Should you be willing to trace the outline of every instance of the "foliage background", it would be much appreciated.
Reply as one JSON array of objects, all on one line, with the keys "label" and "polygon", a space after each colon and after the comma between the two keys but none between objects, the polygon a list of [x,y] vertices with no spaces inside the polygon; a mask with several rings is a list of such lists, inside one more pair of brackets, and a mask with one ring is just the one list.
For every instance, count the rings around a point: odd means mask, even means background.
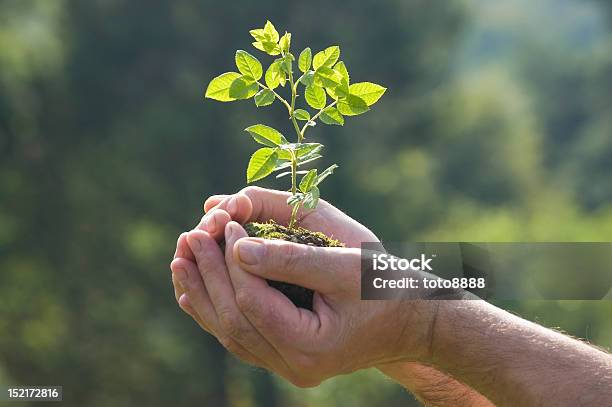
[{"label": "foliage background", "polygon": [[[171,292],[168,266],[177,235],[197,223],[205,195],[236,191],[244,185],[244,168],[253,145],[242,129],[259,120],[290,130],[281,108],[258,111],[250,101],[225,105],[201,99],[207,80],[231,68],[235,49],[251,47],[247,31],[271,19],[279,29],[293,31],[294,50],[308,45],[318,49],[338,42],[352,76],[384,84],[390,89],[373,111],[351,120],[342,128],[320,127],[311,134],[328,145],[326,157],[342,166],[323,188],[323,196],[364,223],[385,240],[608,241],[612,238],[612,114],[612,14],[609,2],[569,0],[433,0],[258,2],[74,0],[0,1],[0,384],[63,384],[66,405],[106,405],[319,406],[413,403],[411,396],[372,370],[332,380],[315,389],[301,390],[235,361],[178,310]],[[612,345],[612,301],[528,302],[504,303],[509,310],[608,348]]]}]

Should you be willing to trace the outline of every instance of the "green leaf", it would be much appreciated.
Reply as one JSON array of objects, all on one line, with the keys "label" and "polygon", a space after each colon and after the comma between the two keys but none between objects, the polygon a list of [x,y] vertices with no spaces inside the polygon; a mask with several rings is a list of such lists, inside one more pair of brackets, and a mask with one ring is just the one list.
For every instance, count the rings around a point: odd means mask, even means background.
[{"label": "green leaf", "polygon": [[325,91],[321,87],[314,85],[306,87],[305,93],[305,98],[308,104],[313,108],[317,109],[321,109],[325,107],[326,101],[326,95]]},{"label": "green leaf", "polygon": [[294,117],[298,120],[306,121],[311,119],[309,118],[311,117],[309,112],[303,109],[296,109],[294,112]]},{"label": "green leaf", "polygon": [[257,124],[246,128],[245,131],[249,132],[256,142],[265,145],[269,147],[276,147],[284,144],[288,144],[288,142],[284,136],[280,132],[273,128],[262,124]]},{"label": "green leaf", "polygon": [[296,150],[298,159],[303,159],[307,157],[320,152],[324,147],[321,143],[300,143]]},{"label": "green leaf", "polygon": [[263,31],[263,33],[267,40],[275,43],[279,41],[279,35],[273,24],[268,20],[264,26]]},{"label": "green leaf", "polygon": [[259,50],[263,51],[270,55],[275,56],[273,55],[278,55],[281,53],[280,48],[276,43],[267,41],[263,41],[265,42],[253,42],[252,45]]},{"label": "green leaf", "polygon": [[338,60],[340,55],[340,48],[337,46],[331,46],[322,51],[318,52],[313,59],[313,66],[315,70],[322,66],[331,68]]},{"label": "green leaf", "polygon": [[291,166],[292,165],[290,161],[281,159],[279,157],[279,159],[273,171],[275,171],[283,169],[290,168]]},{"label": "green leaf", "polygon": [[370,106],[377,102],[380,98],[385,92],[386,88],[377,84],[369,82],[361,82],[352,84],[349,88],[350,94],[357,96],[361,98],[365,101],[368,106]]},{"label": "green leaf", "polygon": [[[309,163],[318,159],[323,156],[319,153],[323,147],[323,145],[316,143],[305,143],[308,144],[313,144],[317,145],[313,148],[309,147],[306,149],[302,150],[302,152],[298,152],[298,160],[297,165],[300,166]],[[282,150],[278,150],[279,160],[274,170],[275,171],[291,167],[290,156],[290,152]],[[311,150],[307,152],[307,150]]]},{"label": "green leaf", "polygon": [[282,159],[291,159],[290,151],[295,152],[296,156],[300,158],[311,154],[320,152],[324,146],[319,143],[285,143],[280,145],[279,158]]},{"label": "green leaf", "polygon": [[349,86],[345,79],[343,77],[340,83],[337,87],[333,88],[326,88],[327,93],[335,100],[337,100],[340,98],[345,98],[348,96],[349,92]]},{"label": "green leaf", "polygon": [[286,53],[289,51],[291,42],[291,33],[285,32],[285,34],[280,38],[279,42],[279,46],[281,50],[281,51]]},{"label": "green leaf", "polygon": [[310,191],[316,180],[317,176],[317,170],[315,169],[311,169],[302,179],[300,182],[299,186],[300,192],[301,190],[304,194]]},{"label": "green leaf", "polygon": [[345,79],[347,84],[351,83],[350,82],[350,77],[346,67],[343,61],[339,61],[334,67],[333,69],[340,73],[343,79]]},{"label": "green leaf", "polygon": [[280,65],[281,71],[286,73],[288,74],[293,71],[292,70],[292,59],[290,55],[288,55],[283,58],[279,59],[279,63]]},{"label": "green leaf", "polygon": [[271,55],[278,55],[281,51],[279,46],[277,43],[279,40],[278,33],[274,27],[271,22],[267,21],[265,27],[262,29],[256,29],[250,30],[250,33],[256,41],[251,44],[256,48]]},{"label": "green leaf", "polygon": [[309,160],[318,154],[320,158],[319,152],[325,147],[319,143],[287,143],[279,146],[280,148],[278,152],[280,160],[291,160],[291,155],[290,151],[293,151],[297,157],[298,161],[298,165],[303,164],[305,160]]},{"label": "green leaf", "polygon": [[274,93],[270,90],[266,89],[263,89],[257,93],[254,98],[256,106],[261,107],[270,105],[274,102],[275,98],[275,97]]},{"label": "green leaf", "polygon": [[340,73],[328,67],[320,67],[315,71],[314,78],[314,83],[319,86],[327,88],[334,88],[340,84],[342,80],[342,77]]},{"label": "green leaf", "polygon": [[337,108],[340,113],[346,116],[352,116],[360,114],[370,110],[366,103],[363,99],[355,95],[349,94],[347,98],[343,99],[338,102]]},{"label": "green leaf", "polygon": [[242,75],[234,80],[231,84],[229,90],[229,96],[235,99],[248,99],[252,97],[257,93],[259,89],[259,85],[253,81],[251,77]]},{"label": "green leaf", "polygon": [[274,169],[278,160],[278,155],[276,149],[265,147],[256,151],[251,157],[247,169],[247,184],[264,178],[270,174]]},{"label": "green leaf", "polygon": [[237,50],[235,56],[235,62],[238,69],[243,75],[251,77],[255,81],[259,80],[262,76],[263,70],[261,63],[253,56],[247,52],[243,50]]},{"label": "green leaf", "polygon": [[313,186],[310,190],[305,196],[303,200],[303,206],[308,209],[315,209],[318,204],[320,193],[319,189],[315,186]]},{"label": "green leaf", "polygon": [[324,110],[320,116],[322,122],[329,125],[338,125],[342,126],[344,123],[344,118],[340,112],[334,107],[329,107]]},{"label": "green leaf", "polygon": [[230,88],[233,81],[242,76],[238,73],[234,72],[227,72],[216,77],[212,79],[207,88],[204,97],[223,102],[233,101],[237,99],[230,96]]},{"label": "green leaf", "polygon": [[259,42],[263,42],[267,40],[265,36],[265,34],[264,29],[253,29],[249,31],[249,32],[255,40],[255,41]]},{"label": "green leaf", "polygon": [[333,164],[325,170],[319,175],[318,176],[314,183],[314,186],[317,186],[323,182],[326,178],[332,174],[337,167],[338,169],[338,165],[334,164]]},{"label": "green leaf", "polygon": [[314,71],[307,71],[301,78],[301,82],[306,86],[310,86],[313,84],[314,80]]},{"label": "green leaf", "polygon": [[281,71],[279,61],[275,61],[270,65],[266,71],[265,76],[265,83],[270,89],[274,89],[278,87],[280,83],[280,77],[284,75]]},{"label": "green leaf", "polygon": [[312,56],[311,49],[307,46],[300,54],[298,60],[298,66],[300,70],[300,71],[305,73],[310,69],[312,61]]}]

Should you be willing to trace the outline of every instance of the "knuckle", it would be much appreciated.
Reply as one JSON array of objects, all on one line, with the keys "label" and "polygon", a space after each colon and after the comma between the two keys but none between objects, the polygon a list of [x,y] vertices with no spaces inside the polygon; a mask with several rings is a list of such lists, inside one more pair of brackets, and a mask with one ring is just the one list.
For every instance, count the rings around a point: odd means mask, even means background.
[{"label": "knuckle", "polygon": [[185,293],[189,293],[193,291],[192,288],[193,288],[190,280],[188,279],[185,280],[180,282],[179,285]]},{"label": "knuckle", "polygon": [[241,288],[236,290],[236,302],[239,310],[244,313],[248,314],[253,312],[255,308],[255,302],[254,297],[248,289]]},{"label": "knuckle", "polygon": [[256,194],[262,191],[264,189],[263,188],[256,186],[247,186],[238,192],[249,196],[253,194]]},{"label": "knuckle", "polygon": [[221,328],[226,335],[239,341],[243,339],[245,332],[240,316],[237,311],[229,310],[224,310],[219,313],[219,323]]},{"label": "knuckle", "polygon": [[301,259],[302,255],[300,248],[297,244],[292,244],[288,243],[286,244],[282,244],[278,246],[279,256],[275,256],[278,260],[279,264],[279,268],[283,270],[292,270],[296,268],[299,263]]}]

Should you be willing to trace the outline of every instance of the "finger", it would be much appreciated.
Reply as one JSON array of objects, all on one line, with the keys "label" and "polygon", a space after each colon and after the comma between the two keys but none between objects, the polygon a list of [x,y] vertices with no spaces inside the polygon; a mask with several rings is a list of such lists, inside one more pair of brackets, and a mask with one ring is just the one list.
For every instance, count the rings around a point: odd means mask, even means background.
[{"label": "finger", "polygon": [[187,243],[187,232],[183,232],[179,237],[177,241],[177,246],[174,254],[173,259],[180,258],[184,258],[188,260],[195,261],[195,258],[190,248]]},{"label": "finger", "polygon": [[[187,243],[186,237],[188,233],[184,232],[179,237],[177,240],[177,244],[173,259],[182,258],[194,261],[195,259]],[[176,273],[172,272],[172,280],[175,297],[176,301],[180,304],[179,298],[183,295],[184,291],[177,279],[175,274]],[[170,267],[172,271],[172,262]],[[187,311],[181,307],[186,313]]]},{"label": "finger", "polygon": [[354,291],[359,289],[361,258],[359,249],[339,248],[324,248],[282,241],[256,238],[245,238],[239,240],[234,248],[234,255],[238,260],[241,268],[251,273],[267,279],[295,284],[304,287],[326,294],[347,290]]},{"label": "finger", "polygon": [[[223,209],[230,215],[231,219],[237,222],[242,223],[248,222],[252,212],[252,206],[250,198],[241,192],[233,195],[225,195],[219,202],[219,196],[211,197],[205,204],[205,208],[207,207],[207,203],[210,202],[208,210],[217,209]],[[213,207],[212,203],[216,203]]]},{"label": "finger", "polygon": [[204,215],[199,223],[196,228],[204,231],[211,235],[215,240],[219,241],[223,239],[225,225],[232,219],[228,213],[224,209],[215,208]]},{"label": "finger", "polygon": [[216,206],[228,196],[228,195],[223,194],[221,195],[213,195],[206,199],[203,206],[204,212],[206,213],[212,209]]},{"label": "finger", "polygon": [[[228,213],[222,210],[214,210],[202,217],[201,222],[195,227],[205,231],[212,235],[218,241],[223,238],[225,226],[231,219]],[[184,258],[188,260],[195,261],[195,258],[192,251],[187,242],[187,232],[183,232],[178,238],[175,252],[173,258]]]},{"label": "finger", "polygon": [[291,209],[286,203],[289,193],[280,191],[253,186],[250,186],[233,195],[229,195],[215,196],[208,199],[205,205],[211,208],[217,208],[226,209],[234,221],[240,223],[244,223],[250,221],[266,221],[273,219],[277,222],[283,224],[287,224],[291,215]]},{"label": "finger", "polygon": [[178,304],[180,298],[184,292],[184,291],[177,279],[174,273],[172,273],[172,281],[174,290],[175,298]]},{"label": "finger", "polygon": [[[207,292],[206,288],[203,283],[196,265],[191,261],[181,258],[173,260],[171,266],[173,273],[173,277],[178,283],[182,289],[183,293],[188,295],[189,301],[205,328],[204,329],[210,333],[214,333],[219,331],[219,323],[215,312]],[[181,306],[180,300],[182,293],[177,300]]]},{"label": "finger", "polygon": [[[286,192],[263,188],[254,186],[250,186],[233,195],[217,195],[209,197],[204,205],[205,211],[208,211],[214,208],[220,208],[228,210],[233,220],[239,223],[245,223],[251,221],[259,221],[266,222],[272,219],[281,224],[288,224],[291,214],[291,208],[286,204],[287,198],[291,195]],[[298,217],[302,217],[305,213],[301,208]],[[248,197],[249,203],[243,200],[243,196]],[[232,203],[232,198],[237,199],[236,204]],[[320,208],[326,204],[321,200]]]},{"label": "finger", "polygon": [[298,308],[284,295],[279,291],[269,286],[265,280],[241,269],[235,255],[235,244],[244,239],[247,235],[240,225],[231,221],[226,227],[226,262],[236,294],[237,305],[250,321],[273,345],[280,346],[289,343],[293,343],[307,332],[320,325],[317,315],[308,310]]},{"label": "finger", "polygon": [[186,293],[183,293],[179,298],[178,303],[181,309],[196,321],[200,328],[209,333],[214,335],[212,331],[205,325],[195,310],[192,306]]},{"label": "finger", "polygon": [[236,303],[234,290],[230,280],[223,255],[216,241],[205,232],[197,230],[189,233],[187,240],[196,258],[200,274],[207,289],[219,323],[219,327],[222,333],[217,335],[225,347],[229,346],[230,339],[241,345],[249,352],[268,364],[274,366],[274,370],[282,374],[286,374],[290,372],[285,362],[275,349],[265,340],[240,311]]},{"label": "finger", "polygon": [[173,273],[172,280],[174,287],[175,293],[175,297],[180,308],[197,322],[200,327],[207,332],[214,335],[212,331],[201,319],[191,304],[186,293],[184,291],[180,286]]},{"label": "finger", "polygon": [[184,287],[185,293],[180,296],[178,302],[182,309],[193,317],[194,320],[199,324],[201,328],[217,337],[221,344],[240,359],[248,363],[263,367],[267,367],[265,363],[232,339],[224,335],[221,329],[213,307],[196,265],[192,262],[184,259],[177,259],[172,263],[173,273]]},{"label": "finger", "polygon": [[225,252],[225,260],[235,292],[237,292],[243,289],[256,289],[269,288],[269,287],[265,280],[258,276],[246,272],[240,268],[234,257],[234,244],[240,239],[249,237],[246,232],[237,222],[231,222],[226,225],[225,232],[226,251]]}]

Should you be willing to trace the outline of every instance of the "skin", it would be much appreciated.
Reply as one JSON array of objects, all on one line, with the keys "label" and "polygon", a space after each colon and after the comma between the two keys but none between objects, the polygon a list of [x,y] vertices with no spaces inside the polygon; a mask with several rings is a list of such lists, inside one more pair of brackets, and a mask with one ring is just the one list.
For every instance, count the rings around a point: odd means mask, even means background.
[{"label": "skin", "polygon": [[[205,204],[206,214],[195,230],[180,236],[172,266],[176,298],[182,309],[194,318],[203,329],[217,337],[228,350],[247,362],[269,369],[302,388],[315,386],[327,378],[365,368],[375,367],[402,384],[427,405],[476,406],[495,405],[604,405],[612,396],[612,361],[609,355],[580,342],[514,316],[483,301],[360,301],[360,242],[379,240],[369,230],[326,202],[321,202],[316,210],[300,216],[300,225],[325,233],[346,243],[347,248],[318,248],[286,242],[248,238],[239,223],[272,219],[286,224],[290,215],[285,193],[250,187],[235,195],[210,197]],[[296,308],[284,295],[267,285],[265,279],[280,280],[316,290],[313,311]],[[222,253],[217,243],[225,235],[226,252]]]}]

